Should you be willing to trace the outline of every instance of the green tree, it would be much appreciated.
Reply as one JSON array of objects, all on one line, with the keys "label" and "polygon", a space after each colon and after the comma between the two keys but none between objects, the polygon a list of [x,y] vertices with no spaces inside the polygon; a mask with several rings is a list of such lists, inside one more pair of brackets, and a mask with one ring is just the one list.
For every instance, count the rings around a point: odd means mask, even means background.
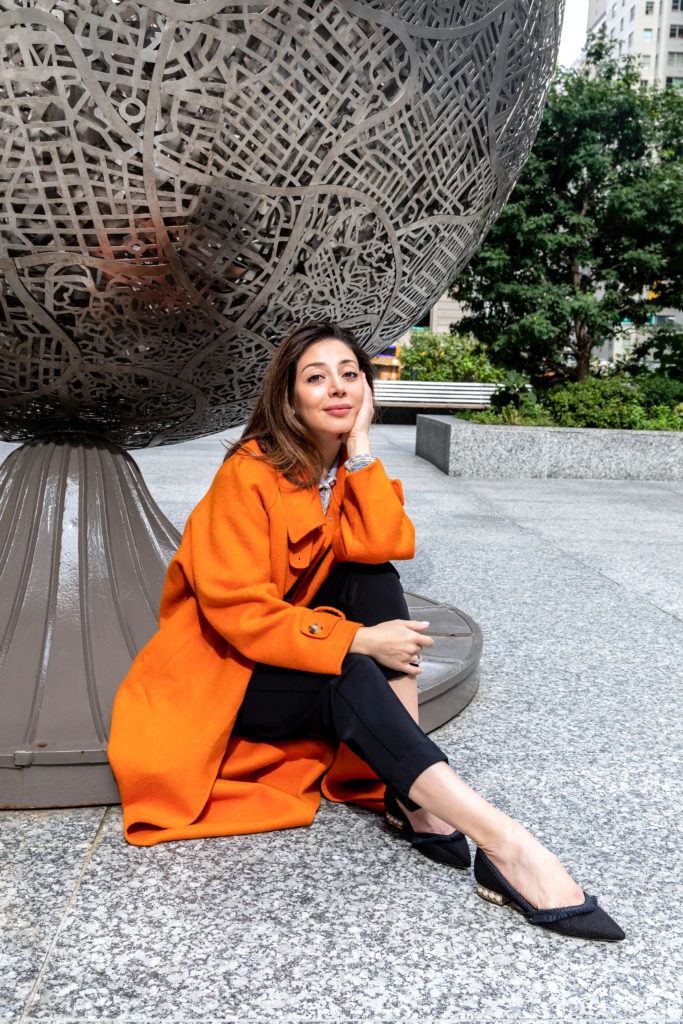
[{"label": "green tree", "polygon": [[450,288],[450,295],[466,305],[466,316],[451,328],[469,332],[487,345],[495,361],[529,376],[535,384],[587,378],[592,349],[621,331],[624,319],[642,326],[658,308],[683,307],[683,91],[641,88],[637,62],[632,58],[616,59],[604,34],[589,39],[584,68],[556,73],[536,143],[511,198],[476,255]]},{"label": "green tree", "polygon": [[412,331],[409,345],[403,348],[401,354],[401,378],[409,380],[442,381],[465,381],[496,382],[505,378],[505,371],[491,365],[487,355],[472,337],[455,334],[417,331]]}]

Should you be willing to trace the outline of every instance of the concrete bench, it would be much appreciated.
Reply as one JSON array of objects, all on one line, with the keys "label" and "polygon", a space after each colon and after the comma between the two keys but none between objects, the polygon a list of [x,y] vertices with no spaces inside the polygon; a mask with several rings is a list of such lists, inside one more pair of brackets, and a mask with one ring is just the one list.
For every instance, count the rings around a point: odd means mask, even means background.
[{"label": "concrete bench", "polygon": [[491,394],[497,389],[497,384],[473,382],[444,382],[377,380],[374,383],[375,404],[382,407],[394,406],[428,408],[458,408],[481,409],[489,407]]}]

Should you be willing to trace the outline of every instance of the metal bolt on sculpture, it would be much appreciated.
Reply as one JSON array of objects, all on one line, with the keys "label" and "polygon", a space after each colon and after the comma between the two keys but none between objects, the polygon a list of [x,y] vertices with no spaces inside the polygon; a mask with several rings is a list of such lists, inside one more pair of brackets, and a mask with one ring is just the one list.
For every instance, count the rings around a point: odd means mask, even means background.
[{"label": "metal bolt on sculpture", "polygon": [[358,0],[227,3],[222,0],[0,0],[0,204],[0,437],[24,443],[0,469],[0,806],[114,801],[118,798],[104,753],[111,701],[130,660],[154,630],[164,569],[179,538],[150,498],[127,449],[169,444],[243,423],[274,345],[297,323],[326,317],[349,325],[373,354],[395,340],[428,309],[469,259],[503,206],[533,144],[555,62],[563,0]]}]

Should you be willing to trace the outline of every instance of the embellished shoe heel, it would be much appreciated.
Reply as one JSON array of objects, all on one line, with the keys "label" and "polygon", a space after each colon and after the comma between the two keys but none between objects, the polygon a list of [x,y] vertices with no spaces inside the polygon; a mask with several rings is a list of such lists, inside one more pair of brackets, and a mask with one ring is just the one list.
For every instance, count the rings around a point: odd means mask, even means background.
[{"label": "embellished shoe heel", "polygon": [[429,833],[415,832],[392,792],[387,789],[385,793],[385,816],[387,823],[395,829],[423,855],[434,861],[459,868],[468,868],[472,862],[468,843],[463,834],[457,830],[447,835]]},{"label": "embellished shoe heel", "polygon": [[386,821],[396,829],[403,830],[406,824],[405,820],[399,818],[389,812],[390,811],[385,810],[385,817]]},{"label": "embellished shoe heel", "polygon": [[612,918],[599,907],[595,896],[585,896],[584,903],[558,908],[539,909],[535,907],[513,888],[498,869],[481,850],[477,847],[474,864],[474,873],[479,896],[496,905],[510,904],[524,915],[529,923],[572,937],[598,941],[619,941],[625,938],[624,932]]},{"label": "embellished shoe heel", "polygon": [[480,897],[488,901],[497,905],[505,905],[511,903],[511,899],[478,883],[477,886],[477,892]]}]

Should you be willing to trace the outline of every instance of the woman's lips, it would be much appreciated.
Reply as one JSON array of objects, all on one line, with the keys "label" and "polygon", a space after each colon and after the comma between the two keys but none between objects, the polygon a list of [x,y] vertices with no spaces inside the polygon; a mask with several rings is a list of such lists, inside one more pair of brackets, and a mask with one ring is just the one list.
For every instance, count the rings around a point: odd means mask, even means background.
[{"label": "woman's lips", "polygon": [[336,406],[327,408],[324,411],[335,416],[343,416],[347,414],[351,411],[351,406]]}]

